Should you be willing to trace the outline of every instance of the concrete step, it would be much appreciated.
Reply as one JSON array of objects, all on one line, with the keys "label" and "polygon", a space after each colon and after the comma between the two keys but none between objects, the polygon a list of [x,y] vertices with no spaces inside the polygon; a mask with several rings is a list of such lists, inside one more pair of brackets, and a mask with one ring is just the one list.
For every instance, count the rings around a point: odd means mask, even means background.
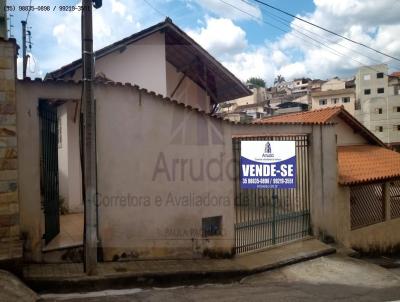
[{"label": "concrete step", "polygon": [[43,263],[83,263],[83,247],[82,243],[77,245],[69,246],[56,247],[58,248],[44,249],[42,251]]}]

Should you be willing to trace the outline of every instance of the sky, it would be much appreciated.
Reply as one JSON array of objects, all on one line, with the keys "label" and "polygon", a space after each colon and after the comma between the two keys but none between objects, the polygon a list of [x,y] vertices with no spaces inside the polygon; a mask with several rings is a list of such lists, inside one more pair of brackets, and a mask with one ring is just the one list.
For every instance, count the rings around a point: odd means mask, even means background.
[{"label": "sky", "polygon": [[[389,58],[318,29],[301,21],[261,5],[252,0],[103,0],[103,7],[93,11],[94,37],[94,50],[98,49],[157,23],[169,17],[240,79],[244,81],[251,77],[261,77],[271,86],[276,75],[282,75],[288,80],[300,77],[327,79],[337,76],[344,78],[351,78],[360,66],[387,63],[391,71],[400,70],[400,62]],[[262,0],[265,2],[311,22],[400,59],[400,0]],[[80,57],[80,12],[61,12],[58,8],[54,11],[46,12],[33,11],[29,14],[28,25],[32,35],[32,47],[27,76],[40,77]],[[12,34],[21,46],[21,20],[26,20],[27,12],[18,12],[19,5],[29,5],[30,0],[7,0],[7,4],[16,6],[16,11],[11,13]],[[71,0],[31,0],[33,6],[44,5],[80,5],[81,1]],[[21,70],[21,58],[17,62]]]}]

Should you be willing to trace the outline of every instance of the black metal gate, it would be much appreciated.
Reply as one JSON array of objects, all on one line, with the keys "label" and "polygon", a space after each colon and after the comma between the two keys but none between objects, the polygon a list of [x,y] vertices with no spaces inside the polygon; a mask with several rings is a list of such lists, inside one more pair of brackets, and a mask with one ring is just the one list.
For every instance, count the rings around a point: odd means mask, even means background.
[{"label": "black metal gate", "polygon": [[[310,234],[310,191],[309,176],[310,172],[309,161],[308,139],[307,135],[296,136],[273,136],[251,137],[239,137],[233,139],[233,146],[235,162],[235,211],[236,215],[235,230],[235,250],[237,254],[263,248],[277,244],[302,238]],[[247,141],[250,140],[262,140],[269,141],[276,140],[296,142],[296,169],[297,173],[295,189],[241,189],[240,184],[240,155],[241,141]]]},{"label": "black metal gate", "polygon": [[46,101],[42,100],[39,103],[40,126],[41,142],[41,182],[42,202],[45,218],[45,232],[44,237],[46,244],[60,232],[59,213],[59,196],[58,163],[58,128],[57,107]]}]

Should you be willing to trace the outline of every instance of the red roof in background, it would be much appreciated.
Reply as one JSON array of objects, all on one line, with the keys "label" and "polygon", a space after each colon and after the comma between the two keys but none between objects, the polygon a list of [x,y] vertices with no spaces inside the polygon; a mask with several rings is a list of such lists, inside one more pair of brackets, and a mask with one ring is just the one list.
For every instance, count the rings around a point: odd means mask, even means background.
[{"label": "red roof in background", "polygon": [[343,185],[351,185],[361,183],[388,180],[386,179],[400,178],[400,153],[382,147],[370,145],[361,145],[357,146],[344,146],[338,147],[338,161],[339,183]]},{"label": "red roof in background", "polygon": [[277,124],[288,124],[311,125],[323,125],[330,124],[334,123],[334,118],[338,116],[351,127],[354,131],[358,133],[362,136],[369,142],[375,145],[385,146],[385,144],[353,116],[349,112],[345,110],[343,106],[336,106],[320,109],[308,111],[292,113],[264,118],[264,119],[257,121],[257,124],[264,124],[268,125]]},{"label": "red roof in background", "polygon": [[399,77],[400,79],[400,71],[396,71],[398,72],[392,72],[394,73],[390,74],[390,76],[397,77]]},{"label": "red roof in background", "polygon": [[259,121],[259,123],[264,124],[323,124],[330,123],[331,119],[338,114],[343,110],[342,106],[338,107],[330,107],[316,110],[301,112],[292,113],[274,116],[265,118]]}]

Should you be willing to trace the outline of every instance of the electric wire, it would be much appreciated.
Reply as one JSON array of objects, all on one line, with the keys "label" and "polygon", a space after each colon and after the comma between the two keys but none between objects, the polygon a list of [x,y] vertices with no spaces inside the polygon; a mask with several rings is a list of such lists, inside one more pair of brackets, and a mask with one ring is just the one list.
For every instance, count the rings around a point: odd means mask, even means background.
[{"label": "electric wire", "polygon": [[280,12],[289,16],[296,19],[313,26],[319,29],[327,32],[331,34],[339,37],[355,44],[357,44],[387,57],[400,62],[400,59],[371,47],[363,43],[354,40],[330,30],[297,16],[276,7],[272,5],[266,3],[260,0],[251,0],[265,6]]},{"label": "electric wire", "polygon": [[[330,52],[337,56],[342,57],[349,58],[354,61],[358,63],[361,66],[372,70],[376,72],[382,72],[378,70],[361,62],[358,60],[348,56],[338,51],[318,40],[304,33],[297,31],[295,32],[298,32],[303,36],[319,44],[317,45],[308,40],[305,39],[290,31],[283,29],[276,25],[266,21],[265,20],[254,15],[232,4],[227,2],[224,0],[218,0],[221,2],[225,4],[230,6],[235,9],[242,12],[242,13],[246,14],[256,20],[264,23],[280,31],[296,37],[314,46],[319,47],[320,44],[321,45],[328,49],[329,51]],[[387,75],[388,76],[389,75],[385,73],[385,75]]]},{"label": "electric wire", "polygon": [[[378,64],[381,64],[382,62],[353,48],[340,44],[339,40],[334,40],[323,36],[311,30],[302,27],[296,24],[294,24],[289,20],[283,18],[263,8],[263,12],[268,15],[273,19],[282,24],[294,30],[294,31],[301,32],[300,30],[303,30],[308,32],[318,37],[326,42],[335,44],[336,45],[351,51],[369,59],[369,60],[373,61]],[[388,64],[388,62],[386,62],[386,64],[390,65],[396,68],[396,69],[400,69],[400,67],[396,65],[392,64]],[[244,0],[240,0],[243,2],[247,4],[251,5],[248,1]],[[291,27],[296,27],[294,28]]]}]

